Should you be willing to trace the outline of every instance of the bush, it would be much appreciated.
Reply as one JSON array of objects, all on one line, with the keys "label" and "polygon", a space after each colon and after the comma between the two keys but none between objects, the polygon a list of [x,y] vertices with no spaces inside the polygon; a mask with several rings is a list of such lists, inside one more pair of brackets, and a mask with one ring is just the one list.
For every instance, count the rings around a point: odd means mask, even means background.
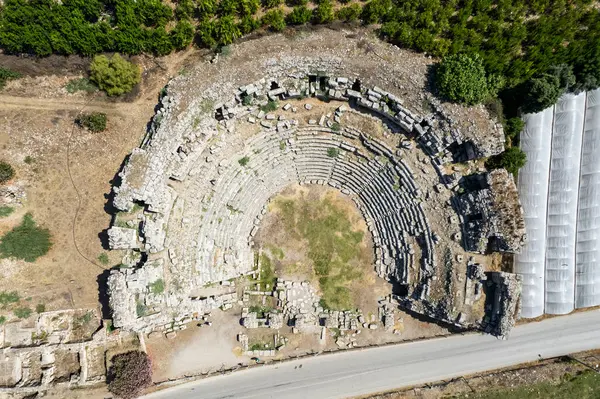
[{"label": "bush", "polygon": [[335,158],[339,155],[339,149],[337,148],[329,148],[328,147],[327,152],[328,157]]},{"label": "bush", "polygon": [[268,9],[277,7],[281,5],[282,4],[282,0],[262,0],[263,7]]},{"label": "bush", "polygon": [[238,25],[239,29],[240,30],[242,34],[248,34],[257,29],[260,27],[260,21],[259,21],[251,16],[244,16]]},{"label": "bush", "polygon": [[0,218],[7,217],[11,215],[14,211],[15,210],[13,207],[7,206],[0,206]]},{"label": "bush", "polygon": [[526,155],[520,148],[516,147],[509,147],[503,152],[497,155],[490,157],[487,161],[485,166],[491,169],[504,168],[514,175],[516,175],[519,169],[525,165],[526,161]]},{"label": "bush", "polygon": [[452,101],[472,105],[480,103],[489,95],[486,76],[482,61],[478,55],[471,57],[464,54],[458,54],[445,57],[437,68],[435,81],[437,89],[442,96]]},{"label": "bush", "polygon": [[228,15],[220,18],[216,23],[214,29],[214,36],[216,43],[220,46],[225,46],[231,44],[238,38],[242,35],[237,25],[233,16]]},{"label": "bush", "polygon": [[96,85],[110,96],[117,96],[131,91],[135,85],[139,83],[141,79],[140,67],[123,59],[119,54],[115,54],[111,59],[104,55],[95,56],[90,66],[90,73],[91,79]]},{"label": "bush", "polygon": [[106,130],[107,117],[106,114],[98,112],[87,114],[80,114],[75,121],[80,127],[86,128],[92,132],[100,132]]},{"label": "bush", "polygon": [[13,311],[14,315],[20,319],[24,319],[28,318],[32,313],[32,311],[30,308],[26,307],[20,307],[22,308],[18,308]]},{"label": "bush", "polygon": [[270,30],[277,32],[282,31],[286,26],[284,15],[284,12],[280,9],[269,10],[262,18],[262,23],[264,26],[268,26]]},{"label": "bush", "polygon": [[5,85],[8,80],[16,79],[21,77],[21,74],[2,67],[0,67],[0,90],[4,88]]},{"label": "bush", "polygon": [[238,160],[238,162],[240,165],[240,166],[244,167],[249,163],[250,159],[248,156],[244,156],[244,157]]},{"label": "bush", "polygon": [[4,234],[0,241],[0,257],[5,258],[12,257],[24,260],[27,262],[33,262],[38,258],[46,254],[52,246],[50,233],[48,229],[38,227],[34,221],[31,214],[27,213],[23,218],[22,223],[14,228],[10,231]]},{"label": "bush", "polygon": [[522,112],[530,113],[539,112],[555,104],[561,95],[575,85],[576,81],[572,67],[562,64],[550,67],[546,73],[536,76],[529,80],[524,86],[524,96],[522,108]]},{"label": "bush", "polygon": [[296,7],[286,16],[286,20],[287,24],[292,25],[302,25],[307,23],[311,21],[312,16],[312,12],[306,6],[302,5]]},{"label": "bush", "polygon": [[109,370],[108,381],[108,389],[114,394],[125,399],[137,397],[146,387],[151,386],[152,380],[152,376],[151,361],[147,354],[140,351],[132,351],[125,353],[116,355],[111,359],[112,365]]},{"label": "bush", "polygon": [[517,137],[524,127],[524,123],[522,119],[517,117],[515,117],[507,120],[505,124],[504,132],[506,137],[512,140]]},{"label": "bush", "polygon": [[108,255],[105,253],[101,253],[97,258],[100,263],[104,265],[108,265],[109,261],[110,261]]},{"label": "bush", "polygon": [[333,7],[331,0],[320,0],[318,6],[314,9],[313,14],[313,22],[317,24],[323,24],[331,22],[334,20],[334,16]]},{"label": "bush", "polygon": [[163,293],[165,288],[164,281],[163,279],[159,279],[149,284],[149,289],[153,294],[158,295]]},{"label": "bush", "polygon": [[0,161],[0,184],[3,184],[7,182],[14,177],[15,172],[12,166],[6,162]]},{"label": "bush", "polygon": [[88,93],[92,93],[93,92],[98,91],[98,87],[91,82],[88,78],[80,78],[76,79],[71,79],[65,87],[68,93],[74,93],[78,91],[84,91]]},{"label": "bush", "polygon": [[44,313],[46,311],[46,307],[45,304],[41,303],[40,303],[36,305],[36,310],[35,308],[36,313]]},{"label": "bush", "polygon": [[179,21],[175,27],[170,33],[170,39],[173,47],[178,50],[184,49],[188,47],[192,42],[194,35],[194,28],[192,24],[188,21],[184,20],[185,21]]},{"label": "bush", "polygon": [[361,18],[365,24],[374,24],[379,22],[383,20],[386,15],[390,10],[392,8],[392,4],[391,0],[372,0],[364,5],[361,15]]},{"label": "bush", "polygon": [[358,3],[354,3],[350,5],[343,7],[338,10],[336,15],[338,20],[342,20],[347,22],[351,22],[356,20],[360,17],[362,9]]}]

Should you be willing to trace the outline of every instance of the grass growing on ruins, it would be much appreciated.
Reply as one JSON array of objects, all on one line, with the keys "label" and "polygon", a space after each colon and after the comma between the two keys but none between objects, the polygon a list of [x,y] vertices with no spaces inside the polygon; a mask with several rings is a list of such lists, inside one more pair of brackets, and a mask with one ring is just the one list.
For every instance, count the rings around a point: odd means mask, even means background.
[{"label": "grass growing on ruins", "polygon": [[7,217],[13,213],[14,212],[14,208],[9,206],[0,206],[0,218]]},{"label": "grass growing on ruins", "polygon": [[249,163],[250,159],[248,156],[244,156],[244,157],[238,160],[238,163],[243,167],[244,167]]},{"label": "grass growing on ruins", "polygon": [[267,254],[263,253],[260,256],[259,262],[260,266],[258,283],[259,283],[261,289],[265,289],[266,290],[268,286],[272,288],[276,278],[274,268],[271,260]]},{"label": "grass growing on ruins", "polygon": [[15,309],[13,312],[15,316],[21,319],[23,319],[27,318],[32,314],[32,310],[30,308],[26,307],[22,307]]},{"label": "grass growing on ruins", "polygon": [[477,399],[502,399],[506,398],[517,399],[531,399],[535,398],[556,399],[568,398],[587,399],[598,398],[598,392],[600,392],[600,374],[589,370],[573,376],[567,373],[558,384],[548,381],[505,389],[492,389],[480,392],[472,393],[470,391],[468,395],[455,396],[458,398],[465,398],[467,397]]},{"label": "grass growing on ruins", "polygon": [[34,262],[38,258],[46,254],[52,246],[51,237],[50,233],[48,229],[37,226],[31,214],[27,213],[23,218],[22,223],[8,232],[1,238],[0,247],[0,257],[5,258],[12,257],[30,262]]},{"label": "grass growing on ruins", "polygon": [[361,252],[360,245],[363,238],[363,232],[354,229],[348,215],[347,211],[336,206],[327,198],[312,201],[302,198],[297,200],[285,199],[276,200],[274,204],[279,210],[283,226],[289,236],[300,240],[304,240],[308,243],[307,256],[311,263],[314,276],[318,281],[321,292],[321,304],[324,308],[339,310],[352,309],[354,304],[349,287],[351,283],[360,280],[363,276],[362,270],[353,265],[352,261],[360,257]]},{"label": "grass growing on ruins", "polygon": [[148,286],[150,290],[153,294],[158,295],[163,293],[165,288],[164,281],[163,279],[159,279],[149,284]]},{"label": "grass growing on ruins", "polygon": [[268,103],[260,107],[260,109],[264,112],[272,112],[277,110],[279,106],[277,101],[272,101],[271,99]]},{"label": "grass growing on ruins", "polygon": [[327,155],[332,158],[336,158],[339,154],[339,149],[335,148],[328,148],[327,151]]}]

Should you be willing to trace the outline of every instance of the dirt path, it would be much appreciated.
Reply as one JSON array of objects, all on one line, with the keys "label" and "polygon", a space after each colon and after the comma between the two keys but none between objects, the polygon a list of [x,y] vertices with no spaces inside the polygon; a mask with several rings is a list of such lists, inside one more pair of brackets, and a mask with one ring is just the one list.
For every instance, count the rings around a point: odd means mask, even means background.
[{"label": "dirt path", "polygon": [[7,95],[0,95],[0,106],[4,109],[35,109],[49,111],[74,110],[78,111],[84,108],[90,111],[95,111],[126,116],[131,112],[130,109],[123,109],[133,107],[137,108],[149,106],[147,101],[142,101],[131,103],[114,103],[96,100],[88,100],[77,98],[72,99],[68,98],[54,99],[55,98],[45,99],[13,96]]}]

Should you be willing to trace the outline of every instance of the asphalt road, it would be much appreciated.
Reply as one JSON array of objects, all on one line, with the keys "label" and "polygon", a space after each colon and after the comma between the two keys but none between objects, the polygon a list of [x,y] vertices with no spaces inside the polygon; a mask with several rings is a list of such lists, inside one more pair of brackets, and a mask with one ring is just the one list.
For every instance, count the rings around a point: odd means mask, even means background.
[{"label": "asphalt road", "polygon": [[516,327],[508,340],[504,341],[482,334],[455,335],[450,337],[391,346],[317,356],[271,366],[258,367],[181,385],[145,396],[146,399],[276,398],[281,399],[310,398],[342,398],[384,391],[402,387],[426,383],[537,360],[591,349],[600,348],[600,309],[545,320]]}]

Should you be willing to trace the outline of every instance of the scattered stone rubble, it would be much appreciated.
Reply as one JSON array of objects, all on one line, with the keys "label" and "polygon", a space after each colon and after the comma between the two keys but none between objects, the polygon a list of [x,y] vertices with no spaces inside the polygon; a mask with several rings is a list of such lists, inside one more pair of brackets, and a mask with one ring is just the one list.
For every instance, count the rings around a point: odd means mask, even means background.
[{"label": "scattered stone rubble", "polygon": [[107,354],[111,347],[118,348],[120,344],[128,339],[132,341],[137,340],[136,334],[127,338],[127,334],[109,334],[106,328],[102,328],[98,311],[90,309],[75,309],[59,311],[47,312],[19,321],[6,323],[0,326],[0,334],[2,349],[0,356],[0,394],[31,395],[42,393],[51,386],[60,385],[70,388],[81,388],[102,384],[106,379]]}]

